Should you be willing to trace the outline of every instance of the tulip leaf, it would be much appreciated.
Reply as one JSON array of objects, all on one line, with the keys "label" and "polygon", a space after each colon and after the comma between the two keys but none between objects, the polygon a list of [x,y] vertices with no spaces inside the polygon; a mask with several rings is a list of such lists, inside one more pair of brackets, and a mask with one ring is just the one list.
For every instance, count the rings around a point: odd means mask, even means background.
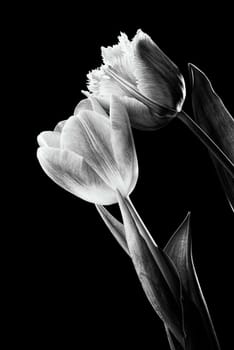
[{"label": "tulip leaf", "polygon": [[178,303],[180,304],[180,296],[181,291],[180,280],[176,269],[170,258],[169,259],[166,253],[161,249],[157,245],[147,229],[144,224],[129,198],[125,202],[135,222],[140,234],[144,239],[151,253],[154,258],[156,263],[159,267],[165,279],[166,280],[171,291]]},{"label": "tulip leaf", "polygon": [[124,225],[115,218],[104,206],[100,205],[96,205],[96,208],[98,212],[102,218],[106,225],[117,241],[127,254],[129,255],[129,252],[125,235]]},{"label": "tulip leaf", "polygon": [[187,342],[186,349],[198,349],[200,345],[197,344],[202,344],[202,348],[211,349],[219,349],[219,344],[207,306],[205,299],[202,292],[194,266],[192,254],[192,243],[190,225],[190,213],[188,213],[185,219],[168,242],[164,249],[164,251],[173,261],[179,273],[182,285],[182,296],[183,306],[184,326],[187,336],[186,340]]},{"label": "tulip leaf", "polygon": [[118,192],[118,201],[123,219],[128,247],[133,264],[144,291],[149,301],[156,312],[161,319],[167,326],[179,342],[184,344],[182,324],[182,314],[181,307],[177,302],[173,295],[163,274],[155,260],[145,240],[140,233],[134,217],[126,204],[126,198],[123,198]]},{"label": "tulip leaf", "polygon": [[[192,89],[192,102],[194,115],[194,119],[198,124],[216,143],[227,156],[234,164],[234,119],[227,110],[219,96],[215,93],[209,80],[204,73],[195,66],[190,63],[189,68],[191,77]],[[233,211],[234,211],[234,179],[223,167],[211,153],[210,155],[218,174],[227,198]]]},{"label": "tulip leaf", "polygon": [[184,346],[183,346],[178,342],[169,329],[166,325],[165,323],[164,325],[165,329],[168,340],[170,347],[171,350],[183,350],[185,349]]},{"label": "tulip leaf", "polygon": [[168,242],[164,249],[164,251],[171,259],[174,263],[180,275],[181,280],[184,287],[187,291],[189,288],[189,284],[188,280],[189,276],[188,272],[190,265],[189,256],[191,256],[191,236],[189,232],[190,224],[189,226],[190,218],[190,213],[188,213],[185,219],[176,231]]}]

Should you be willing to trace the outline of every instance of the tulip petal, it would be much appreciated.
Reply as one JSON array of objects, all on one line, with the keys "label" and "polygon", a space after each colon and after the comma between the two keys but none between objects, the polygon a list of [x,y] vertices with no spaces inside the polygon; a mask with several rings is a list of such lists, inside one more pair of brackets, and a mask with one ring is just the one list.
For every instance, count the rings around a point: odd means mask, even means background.
[{"label": "tulip petal", "polygon": [[94,96],[90,95],[89,98],[90,99],[93,111],[95,111],[95,112],[105,116],[105,117],[109,118],[109,117],[105,110],[102,106]]},{"label": "tulip petal", "polygon": [[103,68],[103,66],[100,67],[102,68],[91,71],[87,76],[88,80],[88,84],[87,86],[90,92],[93,93],[95,97],[100,97],[104,96],[108,98],[109,99],[111,95],[125,96],[126,95],[126,91],[112,78],[108,76]]},{"label": "tulip petal", "polygon": [[66,120],[61,120],[63,121],[58,122],[55,127],[54,130],[56,132],[60,133],[61,134],[63,128],[66,122]]},{"label": "tulip petal", "polygon": [[118,75],[130,82],[136,87],[136,78],[134,74],[134,66],[135,64],[131,41],[129,41],[128,37],[125,33],[121,33],[118,37],[119,42],[117,45],[106,47],[108,48],[102,47],[101,50],[103,60],[106,65],[110,66],[115,69]]},{"label": "tulip petal", "polygon": [[171,117],[169,117],[159,118],[158,115],[153,114],[153,113],[146,105],[134,98],[130,97],[122,97],[121,100],[124,104],[127,110],[132,127],[133,127],[140,130],[155,130],[159,129],[164,126],[171,121]]},{"label": "tulip petal", "polygon": [[117,202],[115,192],[108,186],[105,183],[85,161],[82,157],[71,151],[45,147],[40,147],[37,153],[38,159],[44,171],[53,181],[66,190],[75,195],[89,202],[105,205],[113,204]]},{"label": "tulip petal", "polygon": [[111,139],[113,151],[117,165],[124,182],[128,189],[129,195],[134,188],[136,184],[138,176],[138,165],[135,147],[131,128],[127,111],[119,98],[113,95],[111,98],[110,107],[111,134]]},{"label": "tulip petal", "polygon": [[118,188],[122,191],[126,192],[126,190],[116,164],[113,153],[111,143],[111,132],[110,121],[102,115],[92,111],[80,111],[79,117],[75,116],[69,118],[64,127],[61,136],[61,148],[68,149],[82,156],[85,160],[108,185],[114,189]]},{"label": "tulip petal", "polygon": [[87,98],[82,100],[77,104],[77,105],[74,110],[74,116],[78,115],[80,111],[85,110],[91,110],[91,111],[93,110],[91,102],[89,98]]},{"label": "tulip petal", "polygon": [[98,101],[98,100],[91,95],[89,95],[89,97],[80,101],[76,107],[74,111],[74,115],[77,115],[80,111],[85,110],[89,110],[94,111],[107,117],[108,119],[108,116],[105,110]]},{"label": "tulip petal", "polygon": [[[137,129],[144,130],[155,130],[160,128],[164,126],[167,121],[171,121],[171,118],[165,118],[161,119],[156,116],[154,116],[150,109],[146,105],[134,98],[125,96],[123,97],[118,96],[121,101],[124,105],[127,110],[128,115],[131,123],[131,126]],[[110,106],[110,96],[106,97],[95,96],[95,97],[103,107],[105,110],[109,110]]]},{"label": "tulip petal", "polygon": [[[219,346],[217,338],[207,306],[206,302],[201,289],[193,262],[192,251],[192,245],[190,225],[190,214],[189,212],[185,219],[171,238],[164,249],[164,251],[173,261],[179,273],[183,288],[183,298],[184,320],[185,330],[188,336],[188,341],[192,344],[197,344],[197,334],[204,338],[202,342],[205,348],[205,342],[213,346],[212,349],[219,349]],[[192,322],[194,326],[190,326]],[[193,348],[197,350],[197,347]],[[197,333],[198,328],[199,332]]]},{"label": "tulip petal", "polygon": [[[184,80],[177,67],[161,50],[148,35],[139,30],[133,40],[133,43],[135,47],[136,67],[135,74],[137,79],[139,91],[147,97],[163,106],[174,110],[173,115],[176,111],[180,111],[185,98],[185,85]],[[158,114],[161,114],[160,109]]]},{"label": "tulip petal", "polygon": [[40,133],[37,138],[38,144],[41,146],[46,146],[50,147],[59,148],[60,146],[60,133],[55,131],[45,131],[41,133]]},{"label": "tulip petal", "polygon": [[126,240],[124,227],[122,223],[117,220],[114,216],[110,214],[110,212],[106,210],[103,206],[99,205],[96,205],[97,210],[108,228],[121,246],[129,256],[129,252]]},{"label": "tulip petal", "polygon": [[[227,110],[222,101],[213,89],[211,83],[204,73],[195,66],[191,64],[189,66],[192,84],[192,101],[195,120],[202,129],[206,131],[209,136],[214,140],[221,149],[230,159],[234,164],[234,119]],[[218,162],[210,153],[213,162],[216,168],[228,200],[234,212],[234,179]]]}]

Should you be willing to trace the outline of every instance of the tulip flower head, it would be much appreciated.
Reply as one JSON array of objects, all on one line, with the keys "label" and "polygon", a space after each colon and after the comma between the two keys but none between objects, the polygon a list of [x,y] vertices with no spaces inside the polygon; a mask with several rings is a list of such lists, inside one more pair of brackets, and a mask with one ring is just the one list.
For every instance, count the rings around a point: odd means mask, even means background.
[{"label": "tulip flower head", "polygon": [[185,97],[185,87],[184,80],[177,67],[160,49],[152,40],[149,36],[139,29],[131,42],[125,34],[121,33],[118,44],[107,48],[102,47],[101,51],[104,64],[99,68],[88,73],[88,89],[102,104],[105,108],[109,106],[109,96],[112,94],[119,96],[127,108],[132,125],[137,128],[142,129],[156,129],[162,127],[169,121],[181,110]]},{"label": "tulip flower head", "polygon": [[110,116],[107,115],[96,99],[91,97],[80,104],[77,114],[71,117],[57,126],[54,131],[50,131],[42,132],[38,137],[38,142],[40,146],[37,153],[39,161],[43,169],[49,177],[59,185],[70,192],[87,201],[98,204],[107,205],[112,204],[117,202],[116,189],[125,197],[129,195],[136,185],[138,174],[138,166],[135,148],[128,116],[126,109],[121,103],[117,97],[112,95],[110,105]]}]

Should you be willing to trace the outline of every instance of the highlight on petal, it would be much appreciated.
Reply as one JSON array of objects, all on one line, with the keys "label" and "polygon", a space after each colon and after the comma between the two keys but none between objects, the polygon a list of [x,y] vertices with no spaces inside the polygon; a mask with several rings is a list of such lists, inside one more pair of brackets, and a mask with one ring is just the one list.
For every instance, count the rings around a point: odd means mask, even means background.
[{"label": "highlight on petal", "polygon": [[41,133],[40,133],[37,138],[38,144],[41,146],[46,146],[50,147],[59,148],[60,146],[60,133],[55,131],[45,131]]},{"label": "highlight on petal", "polygon": [[184,80],[178,68],[162,51],[153,41],[148,35],[139,30],[133,40],[135,56],[136,66],[135,74],[137,79],[137,85],[141,93],[161,105],[174,110],[174,113],[180,111],[185,98],[185,85]]},{"label": "highlight on petal", "polygon": [[[192,87],[192,102],[195,120],[198,124],[217,144],[221,149],[230,159],[234,164],[234,119],[227,110],[219,96],[215,92],[209,80],[204,73],[195,66],[190,63],[189,68],[191,77]],[[218,162],[214,157],[210,154],[212,160],[216,168],[228,200],[234,212],[234,180],[229,174]]]},{"label": "highlight on petal", "polygon": [[105,205],[116,203],[117,201],[115,192],[107,185],[85,161],[82,157],[69,150],[63,150],[46,147],[41,147],[38,149],[37,156],[40,164],[47,175],[57,184],[66,190],[75,195],[89,202]]},{"label": "highlight on petal", "polygon": [[128,190],[128,195],[133,190],[136,184],[138,177],[138,164],[134,141],[130,124],[128,114],[126,109],[119,98],[113,95],[111,98],[110,107],[111,134],[111,141],[114,155],[118,168],[123,179],[124,183]]}]

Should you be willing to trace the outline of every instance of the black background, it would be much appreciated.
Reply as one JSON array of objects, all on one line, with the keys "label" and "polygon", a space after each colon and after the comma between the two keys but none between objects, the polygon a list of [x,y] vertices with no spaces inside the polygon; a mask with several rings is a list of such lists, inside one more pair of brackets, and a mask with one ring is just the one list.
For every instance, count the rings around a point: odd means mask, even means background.
[{"label": "black background", "polygon": [[[140,347],[144,348],[169,349],[161,322],[146,299],[136,276],[131,262],[115,241],[101,220],[92,204],[85,202],[66,192],[55,184],[43,173],[36,159],[36,137],[41,131],[52,130],[56,123],[70,116],[79,100],[83,98],[80,91],[86,87],[86,73],[100,65],[100,47],[115,44],[120,31],[125,32],[132,38],[138,28],[148,33],[159,46],[180,68],[186,82],[187,96],[183,109],[191,115],[190,92],[187,65],[190,61],[205,72],[230,112],[234,112],[232,84],[233,80],[232,23],[228,16],[229,10],[211,8],[207,13],[203,8],[190,7],[158,8],[156,4],[150,6],[136,5],[130,11],[116,3],[94,9],[91,3],[78,8],[61,5],[51,7],[35,5],[24,9],[15,33],[16,61],[21,77],[21,89],[28,87],[22,98],[23,105],[21,124],[27,143],[27,154],[26,167],[22,170],[24,181],[18,208],[20,231],[11,235],[9,261],[12,267],[10,279],[13,283],[11,302],[10,321],[14,326],[10,339],[16,339],[17,343],[33,349],[37,346],[86,349],[95,347],[104,349]],[[233,217],[215,172],[207,151],[183,124],[175,119],[169,126],[156,132],[145,132],[134,130],[134,134],[140,169],[139,181],[131,197],[139,213],[158,244],[162,248],[189,211],[191,211],[194,259],[201,285],[208,304],[221,345],[225,348],[230,341],[232,328],[228,320],[233,305],[232,294],[233,261],[232,254]],[[112,212],[119,216],[117,208],[113,205]]]}]

